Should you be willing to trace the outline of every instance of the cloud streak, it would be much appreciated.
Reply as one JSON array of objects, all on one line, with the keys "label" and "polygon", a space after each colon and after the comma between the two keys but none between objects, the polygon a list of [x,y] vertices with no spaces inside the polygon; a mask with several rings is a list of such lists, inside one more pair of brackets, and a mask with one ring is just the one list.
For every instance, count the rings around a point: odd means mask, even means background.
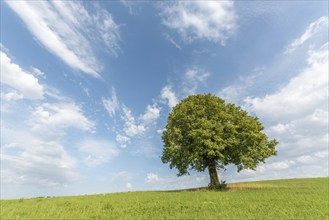
[{"label": "cloud streak", "polygon": [[118,41],[120,37],[118,31],[118,27],[109,13],[104,10],[100,10],[97,14],[93,15],[89,13],[83,5],[77,2],[47,1],[5,1],[9,6],[23,21],[28,29],[41,44],[50,52],[56,56],[69,66],[74,69],[78,70],[95,77],[100,77],[99,72],[101,71],[100,64],[94,54],[93,49],[89,42],[88,36],[96,36],[96,40],[101,40],[114,54],[119,50]]},{"label": "cloud streak", "polygon": [[102,102],[104,107],[107,111],[110,117],[114,117],[115,116],[117,111],[120,109],[120,105],[114,88],[112,88],[112,94],[111,98],[102,98]]},{"label": "cloud streak", "polygon": [[303,34],[298,38],[293,41],[286,49],[285,53],[290,53],[294,51],[299,47],[305,43],[305,42],[313,37],[318,33],[324,30],[324,29],[328,29],[328,17],[322,16],[324,17],[321,17],[316,21],[310,24]]}]

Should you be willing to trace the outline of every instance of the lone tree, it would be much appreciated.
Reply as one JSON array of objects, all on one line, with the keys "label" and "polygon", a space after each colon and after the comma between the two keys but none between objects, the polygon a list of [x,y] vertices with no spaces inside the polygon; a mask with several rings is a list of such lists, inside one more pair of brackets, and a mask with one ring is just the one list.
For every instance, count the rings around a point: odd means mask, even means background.
[{"label": "lone tree", "polygon": [[163,132],[162,137],[164,144],[163,154],[161,158],[163,163],[170,163],[170,168],[178,168],[178,176],[189,174],[188,170],[195,170],[201,172],[208,168],[210,179],[209,188],[217,189],[221,187],[218,178],[217,169],[225,169],[225,165],[232,164],[236,165],[238,172],[244,169],[250,169],[255,170],[258,164],[261,162],[265,163],[265,159],[276,154],[275,146],[279,143],[275,139],[270,141],[265,133],[261,132],[264,128],[257,118],[249,116],[247,112],[238,107],[233,104],[226,104],[224,100],[210,94],[204,95],[193,95],[188,97],[175,106],[169,116],[165,131]]}]

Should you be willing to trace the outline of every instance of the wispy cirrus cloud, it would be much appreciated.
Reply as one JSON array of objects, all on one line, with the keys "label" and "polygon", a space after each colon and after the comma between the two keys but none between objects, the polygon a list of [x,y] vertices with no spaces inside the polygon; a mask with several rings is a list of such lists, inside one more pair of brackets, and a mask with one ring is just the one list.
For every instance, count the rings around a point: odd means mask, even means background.
[{"label": "wispy cirrus cloud", "polygon": [[110,117],[114,117],[116,113],[119,109],[120,108],[120,104],[117,97],[116,92],[113,86],[112,89],[112,94],[111,98],[107,98],[103,97],[102,100],[103,105],[104,107],[107,111]]},{"label": "wispy cirrus cloud", "polygon": [[207,81],[211,74],[208,72],[202,69],[195,66],[188,68],[185,72],[183,82],[183,90],[185,94],[183,95],[191,95],[195,93],[200,85],[201,84],[205,85]]},{"label": "wispy cirrus cloud", "polygon": [[[318,33],[323,33],[323,30],[327,30],[328,28],[329,23],[328,22],[328,17],[324,16],[322,17],[321,17],[317,20],[316,21],[311,23],[302,35],[296,39],[287,47],[285,52],[288,53],[290,53],[294,51],[308,40],[312,38]],[[324,34],[323,37],[326,37]]]},{"label": "wispy cirrus cloud", "polygon": [[236,20],[238,19],[234,9],[234,5],[233,1],[179,1],[177,2],[167,2],[160,5],[160,16],[162,19],[162,24],[169,28],[178,32],[184,42],[190,43],[196,40],[206,40],[224,45],[229,37],[236,31],[237,27]]},{"label": "wispy cirrus cloud", "polygon": [[73,68],[95,77],[99,77],[100,67],[101,65],[94,54],[93,49],[89,41],[94,40],[105,44],[110,51],[115,54],[120,50],[118,43],[120,38],[118,25],[114,21],[109,13],[103,9],[96,10],[96,13],[90,13],[80,2],[64,1],[5,1],[10,7],[23,21],[26,25],[28,29],[43,46],[69,66]]},{"label": "wispy cirrus cloud", "polygon": [[177,103],[178,104],[181,99],[193,94],[197,93],[200,88],[200,86],[206,86],[208,78],[211,76],[211,73],[197,66],[190,66],[183,71],[182,76],[179,80],[179,84],[178,82],[175,86],[173,84],[169,84],[162,88],[160,92],[160,97],[162,102],[166,103],[170,109],[174,107]]}]

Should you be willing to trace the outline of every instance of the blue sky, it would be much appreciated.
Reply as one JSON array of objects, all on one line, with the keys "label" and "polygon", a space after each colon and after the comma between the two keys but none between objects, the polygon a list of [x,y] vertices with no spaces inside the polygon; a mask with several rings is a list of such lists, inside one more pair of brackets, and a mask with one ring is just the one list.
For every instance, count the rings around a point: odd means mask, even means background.
[{"label": "blue sky", "polygon": [[252,115],[259,117],[268,136],[279,140],[278,155],[270,158],[255,171],[247,170],[237,173],[235,167],[229,166],[226,172],[219,171],[220,177],[228,182],[286,178],[328,176],[328,2],[324,1],[158,1],[154,2],[116,1],[1,1],[1,199],[46,196],[73,195],[142,190],[165,190],[206,186],[209,182],[207,173],[192,172],[190,176],[176,177],[177,170],[170,170],[168,164],[162,164],[160,159],[163,147],[161,135],[171,108],[188,95],[209,92],[242,107]]}]

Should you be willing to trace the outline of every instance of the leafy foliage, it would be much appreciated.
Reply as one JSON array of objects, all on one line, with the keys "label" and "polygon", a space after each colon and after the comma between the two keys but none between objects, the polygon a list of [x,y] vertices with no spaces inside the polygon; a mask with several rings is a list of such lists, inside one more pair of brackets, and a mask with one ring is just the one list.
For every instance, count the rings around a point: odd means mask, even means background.
[{"label": "leafy foliage", "polygon": [[170,162],[170,168],[178,168],[178,176],[188,174],[188,170],[193,169],[200,172],[208,168],[211,180],[211,184],[219,184],[218,180],[214,180],[218,168],[224,169],[226,165],[233,164],[237,166],[237,170],[248,169],[256,169],[257,165],[261,162],[265,163],[265,159],[276,154],[275,146],[279,143],[275,140],[269,140],[267,136],[262,132],[264,128],[257,118],[249,116],[247,112],[238,107],[233,104],[226,104],[224,100],[210,94],[204,95],[193,95],[188,97],[175,106],[169,116],[165,130],[162,136],[164,147],[162,158],[162,162],[166,163]]}]

